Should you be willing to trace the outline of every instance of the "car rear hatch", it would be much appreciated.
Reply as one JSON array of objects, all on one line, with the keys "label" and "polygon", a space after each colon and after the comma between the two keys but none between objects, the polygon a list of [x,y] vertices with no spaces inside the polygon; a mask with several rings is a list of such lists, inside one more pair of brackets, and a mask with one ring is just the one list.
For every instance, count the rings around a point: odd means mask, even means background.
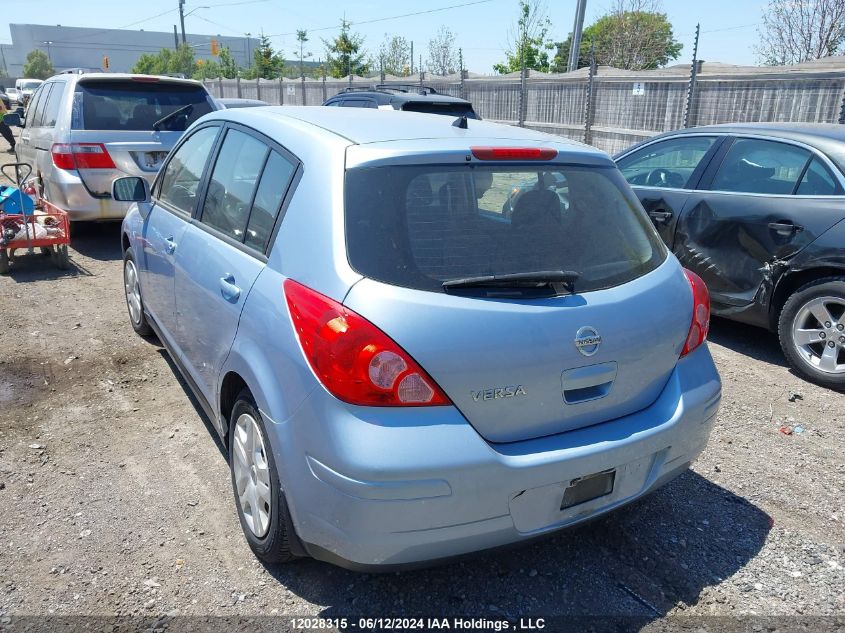
[{"label": "car rear hatch", "polygon": [[78,82],[74,96],[70,147],[57,148],[73,155],[72,162],[88,190],[95,196],[108,198],[114,178],[127,175],[145,177],[151,184],[168,153],[179,139],[187,126],[201,116],[215,109],[207,91],[197,83],[150,77],[134,77],[121,79],[83,78]]},{"label": "car rear hatch", "polygon": [[493,159],[495,151],[488,148],[474,153],[413,159],[414,165],[363,164],[347,170],[346,235],[349,263],[366,278],[352,288],[343,303],[374,323],[396,341],[427,371],[479,433],[490,442],[509,442],[550,435],[611,420],[645,408],[658,397],[677,362],[690,326],[692,311],[691,289],[677,262],[667,252],[624,180],[606,158],[551,153],[551,160]]}]

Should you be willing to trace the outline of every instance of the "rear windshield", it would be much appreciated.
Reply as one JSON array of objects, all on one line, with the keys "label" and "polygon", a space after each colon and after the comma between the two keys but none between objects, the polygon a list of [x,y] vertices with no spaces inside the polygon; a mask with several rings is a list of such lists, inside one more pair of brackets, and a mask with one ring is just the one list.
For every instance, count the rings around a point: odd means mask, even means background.
[{"label": "rear windshield", "polygon": [[121,82],[110,81],[98,83],[78,83],[74,97],[72,121],[72,129],[99,130],[117,130],[152,131],[157,121],[181,108],[192,106],[181,113],[162,123],[159,129],[167,131],[183,131],[197,119],[213,110],[209,95],[202,87],[184,84],[144,82],[133,81]]},{"label": "rear windshield", "polygon": [[362,275],[394,285],[441,292],[444,281],[480,276],[545,271],[577,271],[576,292],[607,288],[633,280],[655,269],[667,256],[666,249],[622,177],[615,168],[560,165],[539,167],[469,166],[394,166],[351,169],[346,175],[346,233],[349,264]]},{"label": "rear windshield", "polygon": [[429,113],[447,115],[458,117],[459,116],[465,116],[470,119],[475,119],[477,117],[471,105],[459,103],[447,103],[419,101],[409,101],[402,105],[402,110],[423,113]]}]

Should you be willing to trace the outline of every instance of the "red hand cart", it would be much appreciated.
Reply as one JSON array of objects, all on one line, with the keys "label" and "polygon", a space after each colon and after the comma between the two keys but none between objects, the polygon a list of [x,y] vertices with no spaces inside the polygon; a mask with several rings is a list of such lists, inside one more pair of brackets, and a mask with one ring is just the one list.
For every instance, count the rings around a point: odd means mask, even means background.
[{"label": "red hand cart", "polygon": [[[69,268],[68,245],[70,241],[70,223],[67,212],[43,199],[37,199],[33,213],[6,213],[0,207],[0,274],[8,274],[13,262],[15,250],[26,249],[30,254],[34,253],[34,249],[39,248],[43,254],[48,255],[56,266],[62,270]],[[24,189],[32,169],[27,163],[10,163],[0,166],[0,171],[16,184],[21,196],[25,196]],[[8,173],[9,168],[14,168],[14,178]],[[22,168],[26,168],[26,175],[21,177]],[[24,209],[23,201],[18,207]]]}]

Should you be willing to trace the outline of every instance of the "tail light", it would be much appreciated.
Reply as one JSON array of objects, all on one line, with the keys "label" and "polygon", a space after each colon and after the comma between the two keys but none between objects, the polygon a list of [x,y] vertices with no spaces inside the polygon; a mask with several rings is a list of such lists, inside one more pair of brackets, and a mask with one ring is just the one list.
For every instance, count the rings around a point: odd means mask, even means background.
[{"label": "tail light", "polygon": [[368,320],[340,304],[295,281],[289,279],[284,282],[284,292],[296,333],[305,356],[322,385],[335,397],[351,404],[370,406],[430,406],[451,404],[449,399],[431,378],[402,348]]},{"label": "tail light", "polygon": [[683,269],[691,287],[693,296],[693,313],[691,325],[680,357],[686,356],[700,346],[706,339],[709,330],[710,314],[710,300],[709,293],[705,284],[701,278],[690,270]]},{"label": "tail light", "polygon": [[66,170],[81,169],[112,169],[116,166],[103,143],[54,143],[51,148],[51,152],[53,163],[57,168]]},{"label": "tail light", "polygon": [[472,147],[471,152],[476,159],[488,161],[503,160],[531,160],[546,161],[554,159],[558,154],[557,150],[551,148],[529,147]]}]

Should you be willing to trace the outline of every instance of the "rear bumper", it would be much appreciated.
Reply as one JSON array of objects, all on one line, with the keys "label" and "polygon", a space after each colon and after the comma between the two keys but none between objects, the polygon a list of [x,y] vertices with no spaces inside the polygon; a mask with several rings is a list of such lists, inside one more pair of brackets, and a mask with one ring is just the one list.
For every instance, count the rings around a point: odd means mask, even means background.
[{"label": "rear bumper", "polygon": [[[609,422],[540,439],[496,445],[486,443],[452,406],[402,410],[352,407],[340,403],[318,387],[288,421],[268,424],[268,430],[298,535],[312,556],[346,566],[359,568],[405,566],[454,556],[533,538],[592,518],[643,496],[683,472],[704,448],[715,420],[721,393],[720,381],[709,352],[705,346],[679,362],[657,402],[641,412]],[[610,494],[561,511],[563,492],[572,479],[615,468],[615,487]]]},{"label": "rear bumper", "polygon": [[83,221],[123,219],[132,203],[117,202],[110,198],[95,198],[89,193],[76,172],[54,169],[49,174],[44,176],[44,186],[49,200],[58,207],[67,211],[72,221]]}]

